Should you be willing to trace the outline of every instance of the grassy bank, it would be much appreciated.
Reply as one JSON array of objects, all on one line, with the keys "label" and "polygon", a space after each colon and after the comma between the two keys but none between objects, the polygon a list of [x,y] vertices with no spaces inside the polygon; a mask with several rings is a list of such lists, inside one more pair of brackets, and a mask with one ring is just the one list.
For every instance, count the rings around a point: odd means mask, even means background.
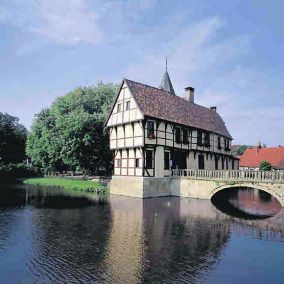
[{"label": "grassy bank", "polygon": [[22,182],[25,184],[43,186],[50,186],[63,188],[73,190],[89,192],[105,192],[107,188],[106,186],[98,182],[92,181],[79,180],[60,178],[56,178],[50,177],[46,178],[40,177],[42,178],[32,178],[26,179]]}]

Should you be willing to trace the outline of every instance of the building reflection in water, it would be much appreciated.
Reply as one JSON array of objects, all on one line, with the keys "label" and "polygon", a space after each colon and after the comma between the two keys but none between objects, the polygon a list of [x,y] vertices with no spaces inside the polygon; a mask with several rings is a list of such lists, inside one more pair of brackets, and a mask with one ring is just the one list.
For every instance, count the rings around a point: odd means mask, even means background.
[{"label": "building reflection in water", "polygon": [[222,250],[229,240],[232,230],[238,234],[258,238],[282,241],[284,237],[283,211],[268,219],[262,220],[246,220],[233,217],[220,211],[209,200],[194,200],[171,197],[146,199],[142,200],[133,198],[113,196],[110,200],[112,219],[112,229],[108,240],[104,262],[107,268],[105,278],[114,281],[129,283],[148,281],[153,282],[157,281],[172,282],[196,282],[193,280],[205,278],[209,271],[213,270],[220,257]]},{"label": "building reflection in water", "polygon": [[[110,199],[112,218],[112,228],[108,241],[104,263],[106,268],[105,279],[123,283],[131,283],[147,281],[154,282],[162,279],[166,282],[177,281],[188,281],[205,276],[213,267],[230,235],[230,225],[218,221],[219,212],[213,211],[210,201],[191,201],[174,197],[166,198],[140,199],[115,196]],[[208,206],[215,216],[208,216]],[[211,217],[216,218],[213,223]]]},{"label": "building reflection in water", "polygon": [[[57,282],[76,283],[80,282],[89,283],[123,283],[162,282],[195,283],[207,278],[222,258],[222,253],[231,240],[232,234],[268,240],[279,241],[284,241],[284,216],[283,209],[271,218],[260,220],[251,220],[234,217],[219,210],[208,200],[192,200],[185,198],[171,197],[147,199],[140,199],[116,196],[111,196],[108,200],[95,196],[65,193],[58,190],[50,190],[28,189],[20,194],[13,194],[9,197],[2,195],[2,206],[0,210],[0,232],[7,228],[5,236],[0,243],[0,259],[5,259],[5,249],[12,238],[15,230],[21,232],[23,243],[19,242],[17,246],[18,251],[25,248],[25,261],[20,269],[24,271],[28,282],[42,283]],[[4,199],[12,209],[6,209]],[[15,210],[16,205],[21,211]],[[7,226],[1,226],[6,221]]]}]

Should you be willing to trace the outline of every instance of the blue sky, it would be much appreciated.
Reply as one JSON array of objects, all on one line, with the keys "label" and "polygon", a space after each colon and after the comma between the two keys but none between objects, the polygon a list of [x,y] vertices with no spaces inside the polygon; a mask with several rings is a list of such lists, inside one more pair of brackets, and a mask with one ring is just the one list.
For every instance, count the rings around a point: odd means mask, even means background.
[{"label": "blue sky", "polygon": [[284,46],[284,2],[259,0],[253,1],[192,0],[182,1],[135,0],[129,1],[91,0],[0,0],[0,110],[19,117],[21,122],[29,128],[33,118],[42,108],[50,105],[56,97],[62,95],[78,86],[91,85],[100,80],[118,83],[124,77],[155,86],[159,86],[165,67],[165,57],[168,56],[169,72],[177,94],[183,95],[184,87],[191,86],[196,88],[196,102],[206,106],[216,105],[236,143],[256,144],[259,139],[268,145],[284,144],[284,58],[283,54]]}]

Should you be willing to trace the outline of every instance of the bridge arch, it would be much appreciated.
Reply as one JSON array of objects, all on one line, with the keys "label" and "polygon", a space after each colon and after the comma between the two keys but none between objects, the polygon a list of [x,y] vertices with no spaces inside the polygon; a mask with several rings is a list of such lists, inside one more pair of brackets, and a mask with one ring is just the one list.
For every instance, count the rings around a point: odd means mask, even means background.
[{"label": "bridge arch", "polygon": [[243,188],[248,188],[261,190],[268,193],[274,197],[278,200],[282,207],[284,207],[284,201],[281,195],[272,188],[267,185],[256,185],[249,183],[238,183],[231,185],[225,184],[218,186],[209,192],[209,195],[210,199],[218,192],[222,191],[223,190]]}]

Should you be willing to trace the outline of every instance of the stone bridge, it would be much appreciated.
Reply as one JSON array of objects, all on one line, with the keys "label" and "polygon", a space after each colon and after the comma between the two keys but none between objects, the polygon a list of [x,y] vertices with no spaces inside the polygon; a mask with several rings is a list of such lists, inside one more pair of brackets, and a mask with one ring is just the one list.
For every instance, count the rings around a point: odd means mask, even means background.
[{"label": "stone bridge", "polygon": [[261,171],[239,170],[184,170],[178,169],[176,170],[172,170],[171,195],[194,198],[205,199],[211,199],[213,195],[222,190],[234,188],[245,187],[258,189],[267,192],[276,198],[284,208],[284,171]]},{"label": "stone bridge", "polygon": [[167,196],[176,196],[203,199],[211,199],[213,195],[222,190],[233,188],[245,187],[258,189],[267,192],[276,198],[284,208],[284,171],[261,171],[239,170],[187,170],[177,169],[172,171],[171,177],[147,177],[113,176],[110,185],[110,193],[112,194],[143,198]]}]

